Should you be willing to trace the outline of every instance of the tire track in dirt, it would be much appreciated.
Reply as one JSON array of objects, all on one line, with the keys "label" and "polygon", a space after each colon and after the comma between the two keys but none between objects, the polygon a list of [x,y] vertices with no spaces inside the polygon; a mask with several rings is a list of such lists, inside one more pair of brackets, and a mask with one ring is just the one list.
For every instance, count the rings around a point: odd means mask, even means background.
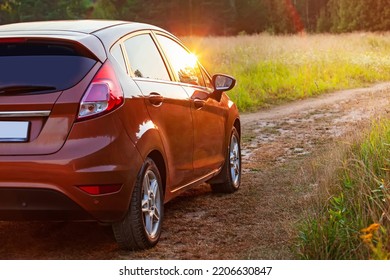
[{"label": "tire track in dirt", "polygon": [[295,226],[306,209],[308,202],[317,185],[304,185],[302,179],[310,175],[306,168],[315,157],[324,152],[335,143],[342,141],[344,136],[374,117],[387,113],[390,97],[390,83],[383,83],[369,88],[343,91],[291,103],[254,113],[241,115],[242,127],[243,176],[241,190],[231,195],[213,194],[206,183],[185,193],[167,204],[162,237],[157,247],[141,252],[126,252],[118,249],[110,229],[93,223],[0,222],[0,258],[5,259],[294,259],[293,239],[296,235]]},{"label": "tire track in dirt", "polygon": [[[253,151],[264,154],[255,147],[265,150],[271,142],[273,147],[276,142],[280,142],[280,145],[286,149],[285,151],[278,150],[277,152],[288,157],[290,154],[302,155],[309,154],[311,149],[315,146],[316,141],[327,140],[341,137],[351,130],[351,126],[357,125],[361,122],[390,111],[389,104],[389,97],[390,83],[382,83],[369,88],[365,88],[346,90],[324,95],[319,97],[294,102],[267,110],[241,116],[244,133],[243,153],[244,161],[249,161]],[[283,156],[277,158],[282,161],[285,160]],[[296,146],[291,146],[290,139]],[[281,141],[274,141],[277,139]]]}]

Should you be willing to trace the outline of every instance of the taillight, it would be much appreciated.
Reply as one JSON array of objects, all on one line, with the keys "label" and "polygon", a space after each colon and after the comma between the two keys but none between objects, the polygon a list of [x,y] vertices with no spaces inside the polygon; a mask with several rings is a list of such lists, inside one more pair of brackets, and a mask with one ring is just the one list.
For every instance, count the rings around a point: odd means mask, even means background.
[{"label": "taillight", "polygon": [[122,90],[118,80],[111,65],[109,61],[106,61],[95,76],[92,81],[82,99],[80,105],[78,116],[77,120],[83,120],[89,118],[100,116],[114,110],[120,106],[124,102],[124,98]]},{"label": "taillight", "polygon": [[0,38],[0,43],[23,43],[27,41],[27,39],[25,38]]},{"label": "taillight", "polygon": [[122,185],[118,184],[119,185],[92,185],[82,186],[78,186],[78,188],[87,193],[91,195],[99,195],[113,193],[117,192],[121,189]]}]

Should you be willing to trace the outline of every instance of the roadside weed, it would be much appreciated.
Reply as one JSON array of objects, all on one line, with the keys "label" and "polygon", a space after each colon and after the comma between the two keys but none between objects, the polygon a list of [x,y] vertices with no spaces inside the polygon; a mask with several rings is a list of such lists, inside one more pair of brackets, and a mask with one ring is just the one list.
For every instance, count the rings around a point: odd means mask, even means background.
[{"label": "roadside weed", "polygon": [[[343,156],[343,160],[338,163],[340,167],[333,180],[322,180],[328,183],[321,186],[328,195],[328,199],[320,198],[312,210],[302,222],[299,227],[300,234],[297,241],[298,253],[302,259],[389,259],[390,253],[390,241],[389,237],[390,223],[390,151],[389,147],[390,139],[390,120],[383,120],[374,123],[370,131],[365,139],[357,141],[348,147]],[[338,164],[335,162],[329,162],[326,164]]]}]

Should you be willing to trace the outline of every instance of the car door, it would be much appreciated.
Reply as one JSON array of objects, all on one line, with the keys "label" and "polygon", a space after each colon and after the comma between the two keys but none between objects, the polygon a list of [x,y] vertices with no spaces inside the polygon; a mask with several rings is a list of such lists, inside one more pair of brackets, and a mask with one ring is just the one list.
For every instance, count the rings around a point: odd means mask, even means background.
[{"label": "car door", "polygon": [[172,190],[179,188],[189,182],[193,179],[193,167],[192,163],[193,143],[193,124],[191,112],[191,105],[189,97],[185,90],[176,83],[172,82],[169,72],[151,34],[147,32],[143,32],[132,36],[124,41],[123,44],[128,62],[129,70],[130,74],[143,93],[145,100],[146,107],[155,127],[158,128],[164,146],[168,170],[168,184]]},{"label": "car door", "polygon": [[194,173],[196,177],[206,176],[220,167],[221,167],[225,159],[224,138],[225,140],[225,126],[227,114],[227,108],[223,108],[218,100],[212,97],[213,90],[209,76],[205,81],[202,71],[204,71],[199,65],[195,56],[189,52],[175,40],[163,34],[156,34],[156,36],[170,62],[172,68],[177,79],[190,97],[191,101],[191,113],[193,118],[194,128],[194,146],[193,159]]}]

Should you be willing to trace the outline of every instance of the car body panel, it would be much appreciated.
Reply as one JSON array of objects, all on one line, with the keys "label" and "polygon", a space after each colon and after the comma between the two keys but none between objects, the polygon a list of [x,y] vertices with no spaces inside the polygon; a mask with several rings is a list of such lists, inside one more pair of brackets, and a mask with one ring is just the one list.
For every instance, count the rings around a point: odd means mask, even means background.
[{"label": "car body panel", "polygon": [[[221,141],[221,139],[225,139],[226,124],[226,120],[228,108],[223,106],[216,100],[210,97],[211,92],[197,87],[183,86],[190,96],[192,103],[191,109],[194,125],[194,142],[193,161],[195,176],[203,176],[220,167],[223,165],[225,158],[224,152],[226,143],[225,141]],[[197,105],[196,102],[201,102],[201,105]]]},{"label": "car body panel", "polygon": [[[224,166],[232,127],[239,119],[238,109],[224,92],[215,98],[213,89],[181,83],[174,74],[170,64],[154,34],[162,34],[178,42],[177,38],[160,28],[146,24],[117,21],[88,21],[63,21],[28,23],[0,26],[0,42],[16,38],[35,40],[65,42],[85,47],[98,62],[79,83],[71,88],[42,95],[0,96],[0,121],[17,121],[24,120],[30,122],[30,139],[24,143],[0,143],[0,192],[12,202],[7,203],[0,198],[0,219],[7,217],[29,217],[28,213],[47,213],[47,218],[57,217],[49,213],[56,213],[61,209],[49,203],[45,206],[41,197],[53,198],[70,211],[71,215],[63,217],[73,217],[73,211],[79,208],[91,219],[109,223],[121,220],[128,210],[134,186],[144,162],[149,157],[154,157],[162,174],[164,188],[164,202],[169,201],[188,188],[215,178]],[[80,103],[95,75],[107,61],[111,64],[124,96],[124,102],[116,109],[104,115],[85,120],[78,120]],[[163,81],[133,77],[125,49],[121,45],[123,41],[137,34],[149,34],[157,47],[171,80]],[[96,195],[83,191],[79,186],[110,185],[120,185],[119,191]],[[43,116],[27,116],[23,119],[18,115],[2,117],[1,112],[28,112],[49,112]],[[118,43],[123,57],[122,62],[116,60],[110,51]]]},{"label": "car body panel", "polygon": [[[169,188],[173,189],[183,185],[189,182],[193,176],[193,125],[191,113],[191,104],[188,96],[182,87],[171,83],[143,80],[137,79],[136,82],[145,96],[145,103],[154,126],[158,127],[159,131],[162,132],[160,135],[165,151],[170,181]],[[150,102],[150,98],[153,98],[153,94],[158,94],[163,98],[160,104],[156,105]]]},{"label": "car body panel", "polygon": [[[30,156],[0,156],[0,188],[21,188],[50,189],[64,194],[79,205],[93,217],[100,221],[111,221],[121,219],[129,205],[129,199],[122,199],[130,196],[139,169],[142,164],[142,159],[138,151],[130,140],[116,114],[111,114],[100,118],[74,124],[65,144],[60,151],[43,157],[38,155]],[[80,190],[77,186],[96,184],[124,184],[119,192],[113,194],[92,196]],[[29,205],[28,201],[21,201],[20,210],[27,212]],[[94,122],[93,127],[90,122]]]}]

